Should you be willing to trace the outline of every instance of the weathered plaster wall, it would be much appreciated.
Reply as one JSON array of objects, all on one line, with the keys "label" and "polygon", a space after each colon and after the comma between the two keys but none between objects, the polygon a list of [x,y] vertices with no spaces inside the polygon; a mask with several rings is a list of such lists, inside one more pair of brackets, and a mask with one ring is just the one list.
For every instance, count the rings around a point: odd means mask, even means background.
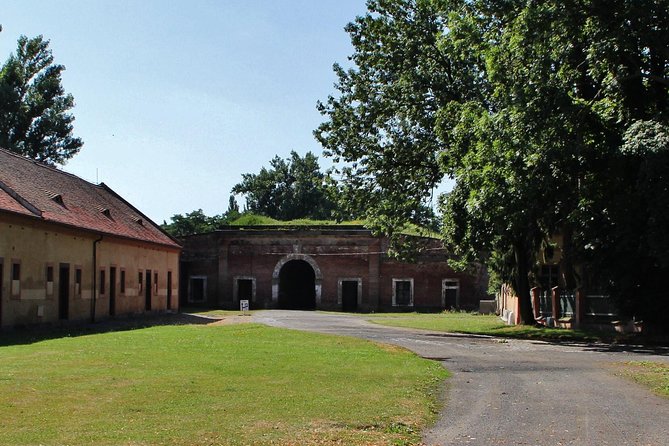
[{"label": "weathered plaster wall", "polygon": [[[36,220],[0,214],[0,326],[5,327],[28,324],[59,321],[60,265],[69,265],[69,309],[66,320],[85,320],[90,318],[93,301],[93,245],[98,235]],[[116,293],[115,306],[117,315],[144,311],[145,303],[143,291],[138,288],[138,272],[149,269],[158,272],[158,288],[152,290],[152,310],[165,310],[167,302],[167,271],[172,273],[171,308],[178,309],[179,253],[174,249],[163,249],[154,245],[117,238],[103,237],[97,248],[96,288],[99,292],[100,269],[105,271],[105,294],[95,293],[95,312],[97,318],[109,317],[110,267],[116,267]],[[20,264],[20,279],[18,283],[11,278],[13,262]],[[125,293],[121,293],[121,269],[126,272]],[[53,269],[53,281],[47,281],[47,269],[50,265]],[[81,285],[77,286],[76,280],[77,269],[81,270]]]}]

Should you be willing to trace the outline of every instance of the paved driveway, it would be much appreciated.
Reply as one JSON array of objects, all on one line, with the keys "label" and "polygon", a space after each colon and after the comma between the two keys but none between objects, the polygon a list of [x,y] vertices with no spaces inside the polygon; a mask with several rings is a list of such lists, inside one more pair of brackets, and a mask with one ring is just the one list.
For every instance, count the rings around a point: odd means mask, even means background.
[{"label": "paved driveway", "polygon": [[362,317],[308,312],[272,310],[255,313],[254,321],[274,326],[358,337],[405,347],[424,357],[438,360],[454,374],[445,387],[447,405],[436,425],[424,433],[425,445],[642,445],[669,446],[669,401],[653,395],[642,387],[615,376],[613,364],[633,360],[648,360],[669,362],[669,350],[649,351],[631,348],[618,349],[603,345],[557,345],[533,341],[507,340],[384,327],[367,322]]}]

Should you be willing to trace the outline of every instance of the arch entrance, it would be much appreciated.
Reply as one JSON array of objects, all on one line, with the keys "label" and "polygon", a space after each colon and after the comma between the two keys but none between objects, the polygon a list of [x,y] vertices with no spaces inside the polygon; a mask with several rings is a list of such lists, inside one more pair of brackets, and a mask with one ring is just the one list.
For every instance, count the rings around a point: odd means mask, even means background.
[{"label": "arch entrance", "polygon": [[278,262],[273,273],[272,299],[277,307],[282,309],[313,310],[320,304],[322,275],[318,266],[312,258],[306,255],[298,254],[292,254],[285,257]]}]

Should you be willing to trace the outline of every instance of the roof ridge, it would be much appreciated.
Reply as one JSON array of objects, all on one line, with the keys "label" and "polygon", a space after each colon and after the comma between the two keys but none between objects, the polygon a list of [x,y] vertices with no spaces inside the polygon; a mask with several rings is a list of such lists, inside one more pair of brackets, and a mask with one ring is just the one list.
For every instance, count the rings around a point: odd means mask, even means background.
[{"label": "roof ridge", "polygon": [[55,166],[50,165],[42,161],[34,159],[29,157],[4,148],[0,147],[0,151],[19,159],[23,161],[31,163],[39,167],[48,169],[55,172],[69,176],[86,183],[94,187],[100,188],[100,185],[87,180],[63,169]]}]

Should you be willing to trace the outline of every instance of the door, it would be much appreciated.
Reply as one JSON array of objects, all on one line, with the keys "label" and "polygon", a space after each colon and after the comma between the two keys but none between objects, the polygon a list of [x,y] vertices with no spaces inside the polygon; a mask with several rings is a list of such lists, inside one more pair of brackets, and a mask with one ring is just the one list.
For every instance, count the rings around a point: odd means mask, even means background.
[{"label": "door", "polygon": [[3,266],[3,262],[1,258],[0,259],[0,327],[2,327],[2,315],[3,295]]},{"label": "door", "polygon": [[152,307],[152,277],[151,270],[146,270],[145,277],[145,311],[151,311]]},{"label": "door", "polygon": [[358,281],[346,280],[348,281],[342,281],[342,311],[351,312],[357,311],[358,297]]},{"label": "door", "polygon": [[109,297],[109,315],[113,317],[116,313],[116,301],[115,303],[116,295],[116,267],[110,267],[110,274]]},{"label": "door", "polygon": [[59,288],[58,286],[59,318],[61,320],[67,320],[69,317],[69,305],[70,283],[70,269],[69,264],[60,264],[59,271]]},{"label": "door", "polygon": [[172,305],[171,303],[172,299],[172,272],[168,270],[167,277],[167,309],[170,310]]}]

